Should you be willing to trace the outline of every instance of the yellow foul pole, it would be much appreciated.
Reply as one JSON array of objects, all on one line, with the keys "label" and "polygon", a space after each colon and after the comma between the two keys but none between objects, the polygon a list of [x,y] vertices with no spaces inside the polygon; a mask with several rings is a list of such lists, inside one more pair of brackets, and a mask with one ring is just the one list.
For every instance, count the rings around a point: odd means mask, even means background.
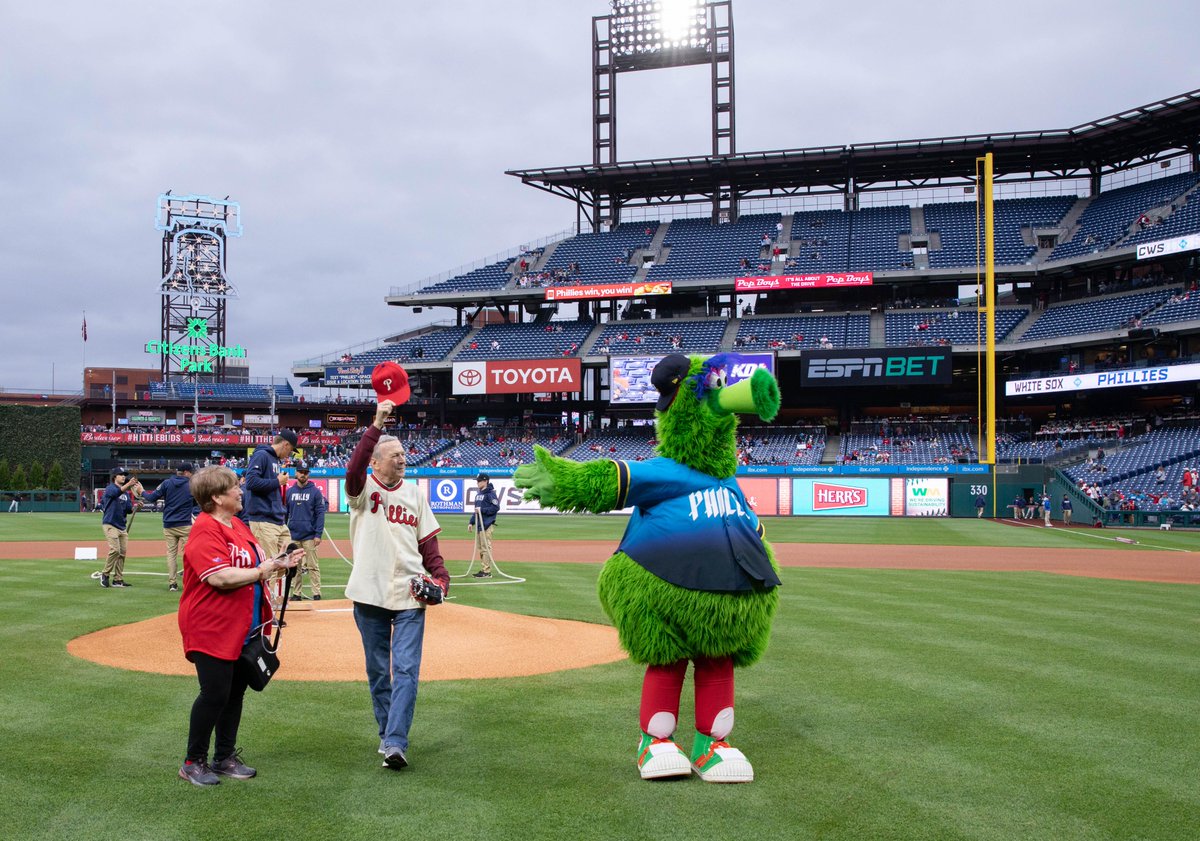
[{"label": "yellow foul pole", "polygon": [[985,235],[986,340],[987,384],[985,398],[987,413],[987,428],[985,464],[996,465],[996,365],[995,342],[995,306],[994,217],[993,194],[993,153],[986,153],[984,160],[984,181],[983,188]]}]

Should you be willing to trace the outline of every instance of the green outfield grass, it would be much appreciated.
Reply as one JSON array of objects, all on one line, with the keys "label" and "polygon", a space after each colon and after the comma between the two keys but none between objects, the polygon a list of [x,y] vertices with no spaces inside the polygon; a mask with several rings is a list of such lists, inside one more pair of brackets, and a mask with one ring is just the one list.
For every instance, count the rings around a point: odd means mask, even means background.
[{"label": "green outfield grass", "polygon": [[[264,694],[248,697],[240,742],[261,777],[201,791],[174,777],[183,750],[195,679],[124,672],[71,658],[64,645],[76,635],[173,611],[159,559],[130,560],[131,590],[103,590],[88,576],[95,564],[62,560],[0,561],[0,583],[6,598],[0,630],[0,835],[6,839],[368,839],[408,837],[427,839],[980,839],[1145,839],[1190,841],[1200,836],[1200,622],[1200,588],[1021,573],[785,569],[782,602],[770,649],[761,664],[739,673],[736,743],[754,762],[759,779],[745,786],[641,782],[633,764],[641,670],[627,662],[525,679],[425,683],[421,688],[407,772],[381,770],[366,687],[354,684],[274,682]],[[504,570],[528,578],[523,585],[458,587],[452,592],[463,605],[604,623],[594,592],[599,565],[507,562]],[[882,521],[805,520],[797,532],[825,542],[836,529],[892,543],[915,528],[946,543],[1067,538],[1053,532],[966,521],[902,522],[890,532]],[[98,535],[98,522],[81,515],[0,516],[0,534],[9,541]],[[502,530],[561,539],[585,525],[620,530],[619,518],[507,517]],[[326,559],[321,567],[330,588],[345,582],[349,566]],[[691,744],[691,705],[685,694],[681,742]],[[157,524],[148,516],[133,528],[155,537]]]},{"label": "green outfield grass", "polygon": [[[1044,529],[1039,524],[1018,527],[1004,522],[970,518],[808,517],[764,517],[768,540],[784,543],[816,543],[997,546],[1127,549],[1159,548],[1192,551],[1200,547],[1200,532],[1181,530],[1162,532],[1152,529]],[[499,518],[494,540],[619,540],[627,522],[625,515],[509,515]],[[0,514],[0,541],[29,540],[103,540],[99,514],[60,513],[56,514]],[[149,512],[137,513],[130,530],[131,539],[161,539],[161,515]],[[444,536],[453,539],[471,539],[467,515],[438,515]],[[348,539],[348,514],[327,515],[327,530],[335,539]],[[1138,541],[1137,547],[1112,540],[1095,539],[1123,537]]]}]

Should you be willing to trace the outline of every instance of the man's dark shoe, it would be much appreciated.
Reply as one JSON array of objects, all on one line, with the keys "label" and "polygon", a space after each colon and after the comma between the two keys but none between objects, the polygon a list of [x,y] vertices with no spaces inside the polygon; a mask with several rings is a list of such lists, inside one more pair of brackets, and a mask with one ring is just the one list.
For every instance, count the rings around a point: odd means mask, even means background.
[{"label": "man's dark shoe", "polygon": [[384,755],[383,766],[395,770],[399,770],[405,768],[408,764],[404,753],[399,747],[393,746],[387,746],[384,750]]},{"label": "man's dark shoe", "polygon": [[177,583],[171,583],[169,586],[169,591],[178,591],[179,588]]},{"label": "man's dark shoe", "polygon": [[215,774],[241,780],[252,779],[256,774],[256,769],[247,766],[241,762],[241,751],[239,748],[234,754],[222,760],[213,762],[212,770]]},{"label": "man's dark shoe", "polygon": [[321,596],[320,594],[315,594],[311,597],[313,601],[320,601],[322,597]]},{"label": "man's dark shoe", "polygon": [[481,570],[475,574],[471,577],[478,578],[491,578],[491,573],[487,571]]},{"label": "man's dark shoe", "polygon": [[115,580],[111,582],[111,586],[116,587],[127,588],[133,586],[123,580],[117,581]]},{"label": "man's dark shoe", "polygon": [[100,579],[100,583],[101,587],[106,588],[111,587],[109,576],[101,574]]},{"label": "man's dark shoe", "polygon": [[302,594],[294,594],[290,596],[290,600],[295,601],[303,601],[307,599]]},{"label": "man's dark shoe", "polygon": [[220,779],[204,760],[198,762],[188,761],[179,769],[179,777],[198,786],[211,786],[220,784]]}]

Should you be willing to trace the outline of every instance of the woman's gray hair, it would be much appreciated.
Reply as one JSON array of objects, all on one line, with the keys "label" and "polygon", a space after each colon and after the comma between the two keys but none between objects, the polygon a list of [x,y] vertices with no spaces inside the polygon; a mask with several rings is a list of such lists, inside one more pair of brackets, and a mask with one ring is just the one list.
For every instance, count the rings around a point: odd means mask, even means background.
[{"label": "woman's gray hair", "polygon": [[371,460],[377,459],[381,448],[384,444],[399,440],[396,436],[390,435],[382,435],[377,442],[372,452]]}]

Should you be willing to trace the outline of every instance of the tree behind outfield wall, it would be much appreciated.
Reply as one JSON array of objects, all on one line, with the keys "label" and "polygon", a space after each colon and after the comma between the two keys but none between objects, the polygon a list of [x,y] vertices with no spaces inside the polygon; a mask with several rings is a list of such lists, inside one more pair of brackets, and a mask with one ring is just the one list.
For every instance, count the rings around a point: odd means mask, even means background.
[{"label": "tree behind outfield wall", "polygon": [[27,481],[24,466],[18,465],[11,475],[9,483],[8,489],[15,491],[23,491],[27,489]]},{"label": "tree behind outfield wall", "polygon": [[35,460],[29,465],[27,482],[29,490],[42,490],[46,489],[46,472],[42,462]]},{"label": "tree behind outfield wall", "polygon": [[64,473],[61,462],[55,461],[51,466],[46,481],[47,490],[62,490],[64,486]]},{"label": "tree behind outfield wall", "polygon": [[11,488],[11,470],[7,459],[0,459],[0,490],[3,490]]}]

